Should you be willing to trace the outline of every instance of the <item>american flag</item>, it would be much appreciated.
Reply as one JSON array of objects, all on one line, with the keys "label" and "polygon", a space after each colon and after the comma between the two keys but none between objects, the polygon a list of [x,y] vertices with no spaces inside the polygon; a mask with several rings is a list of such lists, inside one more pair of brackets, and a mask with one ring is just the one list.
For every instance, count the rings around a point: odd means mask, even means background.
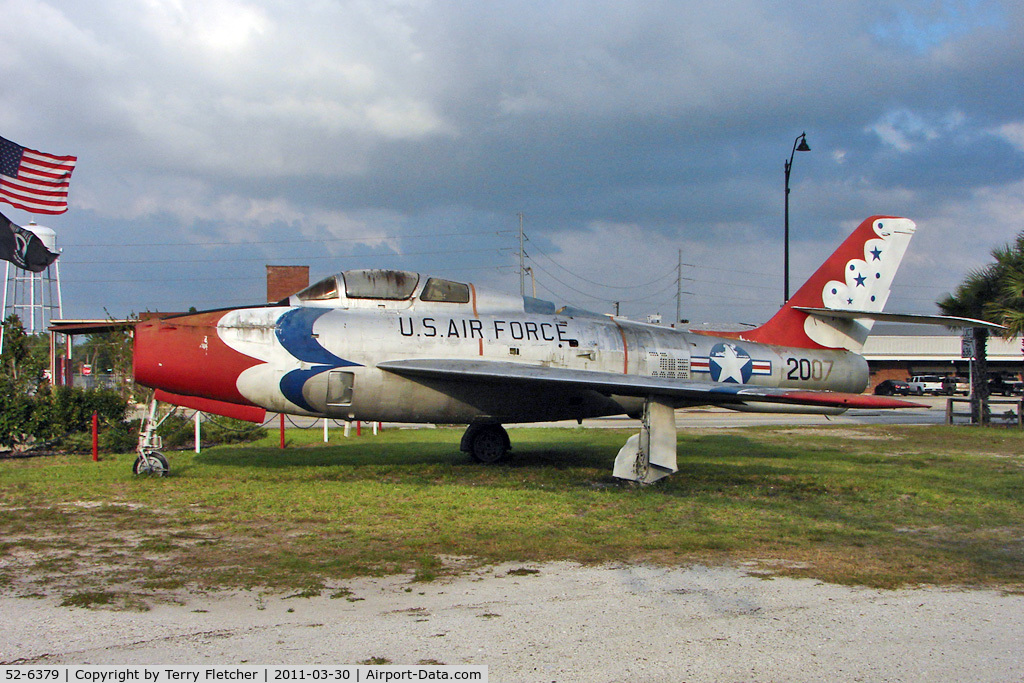
[{"label": "american flag", "polygon": [[70,179],[77,160],[76,156],[57,156],[26,148],[0,137],[0,200],[32,213],[47,214],[59,214],[67,211],[67,198]]}]

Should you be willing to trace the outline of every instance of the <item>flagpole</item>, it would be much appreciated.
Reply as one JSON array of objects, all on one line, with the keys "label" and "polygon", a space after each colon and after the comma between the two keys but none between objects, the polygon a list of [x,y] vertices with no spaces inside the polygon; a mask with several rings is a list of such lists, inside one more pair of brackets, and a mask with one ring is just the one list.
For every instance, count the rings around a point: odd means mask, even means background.
[{"label": "flagpole", "polygon": [[[3,297],[3,306],[1,316],[6,320],[7,302],[7,294],[9,281],[10,267],[11,263],[7,261],[5,271],[5,283]],[[5,326],[0,325],[0,355],[3,351],[4,333]]]},{"label": "flagpole", "polygon": [[[30,334],[35,334],[36,330],[35,325],[35,314],[36,306],[35,302],[36,284],[36,279],[37,273],[29,272],[28,279],[29,277],[29,328]],[[42,287],[40,278],[39,284],[40,292]]]}]

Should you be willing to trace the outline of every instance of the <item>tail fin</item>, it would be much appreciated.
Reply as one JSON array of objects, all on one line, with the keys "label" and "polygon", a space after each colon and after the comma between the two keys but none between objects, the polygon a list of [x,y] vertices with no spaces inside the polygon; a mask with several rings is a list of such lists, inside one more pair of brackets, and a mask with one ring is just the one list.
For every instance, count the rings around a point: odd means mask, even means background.
[{"label": "tail fin", "polygon": [[857,352],[862,349],[873,324],[870,318],[840,318],[798,309],[803,308],[874,312],[881,312],[889,296],[892,281],[916,227],[912,220],[896,217],[874,216],[863,221],[860,225],[772,318],[763,325],[741,335],[743,339],[765,343],[810,348],[844,348]]}]

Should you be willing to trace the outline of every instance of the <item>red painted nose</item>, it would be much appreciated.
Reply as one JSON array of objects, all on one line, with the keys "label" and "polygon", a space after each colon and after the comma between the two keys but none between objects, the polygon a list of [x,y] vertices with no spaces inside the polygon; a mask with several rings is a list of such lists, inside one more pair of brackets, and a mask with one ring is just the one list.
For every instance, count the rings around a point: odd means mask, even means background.
[{"label": "red painted nose", "polygon": [[217,323],[225,314],[224,310],[174,318],[141,322],[135,327],[133,359],[135,378],[138,383],[178,395],[200,397],[242,405],[252,405],[237,389],[236,379],[243,371],[262,362],[235,351],[222,342],[217,332]]}]

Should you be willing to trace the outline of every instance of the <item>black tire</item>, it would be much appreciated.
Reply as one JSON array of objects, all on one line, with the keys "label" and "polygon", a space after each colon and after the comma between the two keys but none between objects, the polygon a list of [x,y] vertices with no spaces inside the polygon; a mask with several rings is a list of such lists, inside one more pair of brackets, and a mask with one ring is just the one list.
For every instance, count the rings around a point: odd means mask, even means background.
[{"label": "black tire", "polygon": [[510,442],[507,432],[500,424],[488,424],[476,428],[469,440],[469,452],[473,459],[483,464],[491,464],[496,463],[504,459],[510,450]]},{"label": "black tire", "polygon": [[141,455],[137,458],[133,465],[133,474],[161,477],[165,477],[169,475],[169,464],[165,456],[158,452],[152,452],[145,458]]}]

